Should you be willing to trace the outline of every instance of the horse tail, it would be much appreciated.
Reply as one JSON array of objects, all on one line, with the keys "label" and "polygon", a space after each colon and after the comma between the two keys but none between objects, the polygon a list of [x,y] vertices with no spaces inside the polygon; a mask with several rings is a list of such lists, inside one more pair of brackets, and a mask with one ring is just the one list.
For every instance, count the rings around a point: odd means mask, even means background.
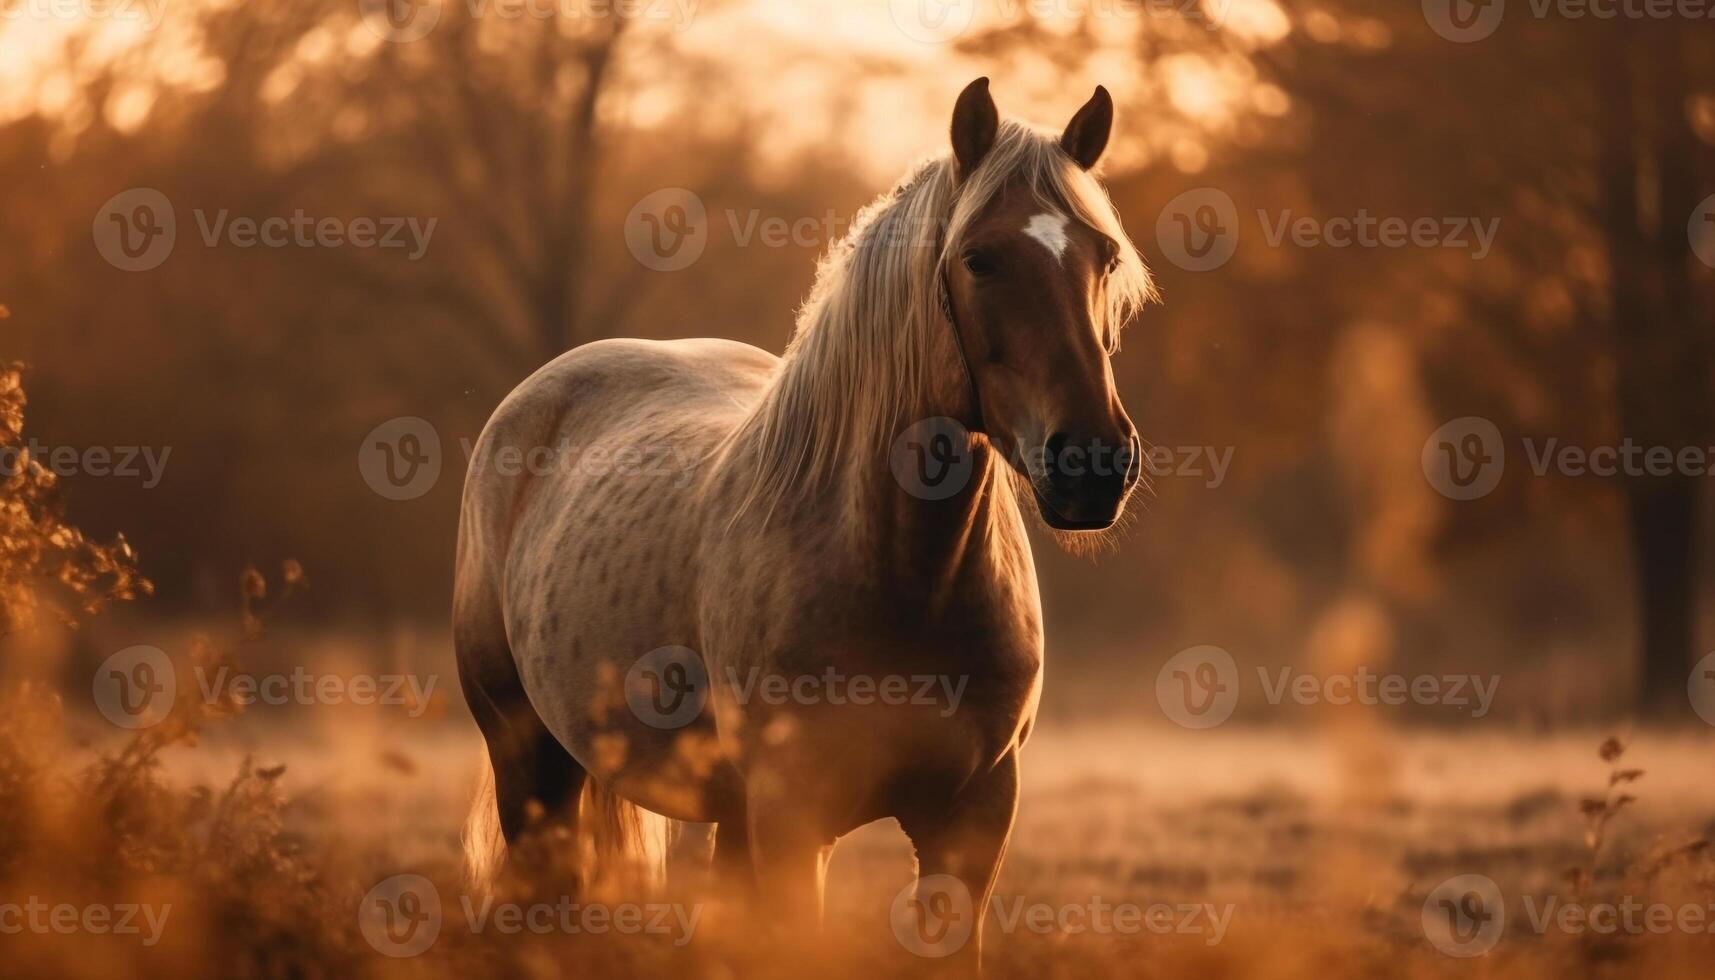
[{"label": "horse tail", "polygon": [[584,879],[590,883],[615,873],[619,878],[658,886],[665,880],[667,857],[678,827],[676,822],[631,803],[611,791],[599,779],[589,778],[585,782],[580,803],[579,828],[587,845]]},{"label": "horse tail", "polygon": [[489,891],[506,859],[507,850],[500,823],[496,800],[495,777],[488,755],[483,752],[477,785],[462,833],[465,882],[473,893],[481,894]]}]

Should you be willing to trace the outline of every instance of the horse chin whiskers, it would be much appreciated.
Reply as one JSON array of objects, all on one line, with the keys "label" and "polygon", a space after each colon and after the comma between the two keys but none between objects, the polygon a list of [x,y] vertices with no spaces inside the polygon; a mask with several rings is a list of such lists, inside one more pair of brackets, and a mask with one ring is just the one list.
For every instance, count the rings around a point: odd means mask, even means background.
[{"label": "horse chin whiskers", "polygon": [[1129,532],[1135,519],[1129,511],[1122,510],[1114,523],[1106,528],[1097,530],[1063,530],[1052,527],[1038,514],[1037,519],[1050,533],[1059,547],[1069,554],[1094,561],[1104,556],[1118,551],[1121,543]]},{"label": "horse chin whiskers", "polygon": [[1006,471],[1011,475],[1017,499],[1030,501],[1032,506],[1019,508],[1028,512],[1032,521],[1051,536],[1062,550],[1075,556],[1094,560],[1117,551],[1137,520],[1130,506],[1142,490],[1153,498],[1153,488],[1145,475],[1126,497],[1114,522],[1106,528],[1071,530],[1054,527],[1042,514],[1042,489],[1047,486],[1045,476],[1041,482],[1008,466]]}]

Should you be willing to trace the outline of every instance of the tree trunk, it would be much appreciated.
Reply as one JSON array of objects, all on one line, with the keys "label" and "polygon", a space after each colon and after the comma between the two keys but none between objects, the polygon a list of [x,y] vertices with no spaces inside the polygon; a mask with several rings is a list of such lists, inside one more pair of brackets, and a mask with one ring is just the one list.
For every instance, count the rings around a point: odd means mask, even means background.
[{"label": "tree trunk", "polygon": [[1671,477],[1632,477],[1627,484],[1627,502],[1633,541],[1641,635],[1640,673],[1636,693],[1640,719],[1672,721],[1688,713],[1687,680],[1696,647],[1698,519],[1700,479],[1677,474]]}]

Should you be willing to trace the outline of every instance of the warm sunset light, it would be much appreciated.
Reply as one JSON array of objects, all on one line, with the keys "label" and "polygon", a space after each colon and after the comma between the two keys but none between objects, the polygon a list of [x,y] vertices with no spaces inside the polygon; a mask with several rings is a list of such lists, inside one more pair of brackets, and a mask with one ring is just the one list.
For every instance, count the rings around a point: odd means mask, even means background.
[{"label": "warm sunset light", "polygon": [[18,978],[543,977],[687,980],[938,978],[1705,980],[1715,919],[1715,531],[1715,33],[1699,0],[0,0],[0,972]]}]

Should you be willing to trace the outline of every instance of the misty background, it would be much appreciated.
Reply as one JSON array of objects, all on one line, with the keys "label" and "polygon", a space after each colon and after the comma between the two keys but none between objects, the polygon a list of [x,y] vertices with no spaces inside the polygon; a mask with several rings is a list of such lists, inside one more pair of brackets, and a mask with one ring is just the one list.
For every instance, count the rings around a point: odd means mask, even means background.
[{"label": "misty background", "polygon": [[[312,584],[285,615],[293,626],[395,657],[400,630],[433,651],[446,624],[464,449],[509,388],[563,349],[603,337],[733,337],[779,353],[828,242],[920,155],[943,152],[953,97],[973,76],[989,74],[1001,112],[1059,127],[1101,82],[1115,94],[1118,121],[1105,179],[1165,298],[1131,325],[1114,366],[1122,399],[1147,441],[1196,459],[1196,472],[1159,474],[1120,544],[1097,560],[1067,556],[1036,536],[1049,639],[1048,708],[1156,716],[1155,673],[1178,650],[1212,643],[1248,666],[1502,676],[1496,718],[1560,723],[1685,714],[1687,672],[1711,647],[1710,476],[1536,475],[1527,445],[1715,447],[1715,222],[1698,231],[1715,186],[1715,31],[1686,18],[1578,18],[1516,2],[1487,36],[1455,41],[1487,7],[1252,0],[946,4],[955,20],[929,23],[914,2],[664,2],[620,16],[592,1],[517,7],[466,0],[384,9],[350,0],[163,0],[65,17],[51,4],[7,0],[0,23],[0,356],[28,362],[29,436],[43,447],[153,447],[161,479],[72,473],[63,484],[78,525],[133,542],[158,594],[128,615],[174,622],[230,609],[239,571],[296,558]],[[434,222],[422,249],[205,244],[214,221],[310,217]],[[404,415],[430,420],[442,444],[441,476],[424,495],[396,501],[371,490],[357,464],[367,433]],[[1458,501],[1437,490],[1425,466],[1426,443],[1448,421],[1474,416],[1491,421],[1506,447],[1505,472],[1489,494]],[[177,232],[170,256],[143,272],[120,269],[97,247],[108,202],[143,187],[170,201]],[[704,204],[706,247],[685,269],[653,269],[627,240],[640,201],[679,187]],[[1365,217],[1496,229],[1491,243],[1338,247],[1278,233],[1293,221]],[[1166,208],[1230,198],[1231,259],[1197,272]],[[435,11],[422,37],[400,26]]]}]

